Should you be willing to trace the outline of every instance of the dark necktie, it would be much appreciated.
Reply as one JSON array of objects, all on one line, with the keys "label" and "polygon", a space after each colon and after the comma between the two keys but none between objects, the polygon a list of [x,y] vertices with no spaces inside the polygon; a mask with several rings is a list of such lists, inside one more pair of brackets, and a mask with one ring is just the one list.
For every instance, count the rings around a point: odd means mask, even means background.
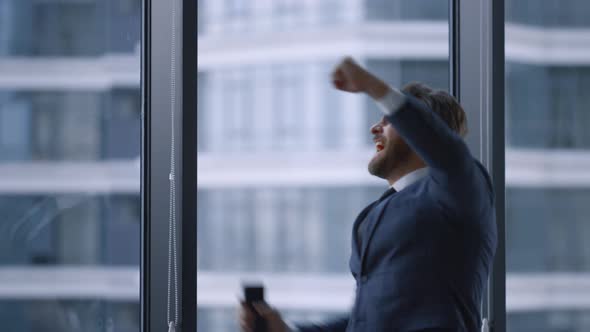
[{"label": "dark necktie", "polygon": [[392,187],[385,191],[379,199],[378,202],[380,202],[389,196],[397,192],[396,191],[393,187]]},{"label": "dark necktie", "polygon": [[397,192],[392,186],[391,188],[384,192],[380,198],[376,201],[372,203],[363,210],[359,216],[361,219],[359,224],[357,228],[356,239],[359,250],[362,250],[362,235],[366,231],[367,225],[365,221],[367,216],[374,206],[381,202],[386,198]]}]

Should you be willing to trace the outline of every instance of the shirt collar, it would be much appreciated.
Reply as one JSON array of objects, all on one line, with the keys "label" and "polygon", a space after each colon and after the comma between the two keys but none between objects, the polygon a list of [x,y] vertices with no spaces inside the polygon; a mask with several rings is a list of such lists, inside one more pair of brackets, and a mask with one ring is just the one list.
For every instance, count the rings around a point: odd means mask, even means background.
[{"label": "shirt collar", "polygon": [[423,167],[415,170],[403,176],[395,182],[393,183],[392,187],[398,192],[410,185],[426,176],[428,173],[428,169],[427,167]]}]

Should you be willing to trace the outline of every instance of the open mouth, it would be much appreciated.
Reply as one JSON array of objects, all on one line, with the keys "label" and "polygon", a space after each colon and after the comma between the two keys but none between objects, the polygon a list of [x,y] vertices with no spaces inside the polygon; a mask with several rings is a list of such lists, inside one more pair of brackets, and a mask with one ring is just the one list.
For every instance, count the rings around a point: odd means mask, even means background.
[{"label": "open mouth", "polygon": [[384,148],[384,144],[381,142],[377,142],[375,143],[376,151],[378,152],[382,151]]}]

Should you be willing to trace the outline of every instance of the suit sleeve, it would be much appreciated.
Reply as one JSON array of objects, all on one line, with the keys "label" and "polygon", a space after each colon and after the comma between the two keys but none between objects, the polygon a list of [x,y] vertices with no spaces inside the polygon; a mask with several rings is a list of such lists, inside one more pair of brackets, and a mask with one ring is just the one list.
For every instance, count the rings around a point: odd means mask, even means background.
[{"label": "suit sleeve", "polygon": [[345,332],[348,324],[348,314],[344,317],[338,318],[323,324],[313,324],[301,325],[297,324],[295,331],[298,332]]},{"label": "suit sleeve", "polygon": [[437,186],[436,190],[441,191],[436,197],[447,208],[460,217],[472,216],[477,215],[493,201],[493,195],[491,191],[491,185],[487,176],[477,165],[467,146],[462,138],[445,124],[442,119],[422,102],[406,94],[403,103],[395,110],[386,114],[386,118],[390,122],[405,141],[424,161],[430,167],[430,175]]}]

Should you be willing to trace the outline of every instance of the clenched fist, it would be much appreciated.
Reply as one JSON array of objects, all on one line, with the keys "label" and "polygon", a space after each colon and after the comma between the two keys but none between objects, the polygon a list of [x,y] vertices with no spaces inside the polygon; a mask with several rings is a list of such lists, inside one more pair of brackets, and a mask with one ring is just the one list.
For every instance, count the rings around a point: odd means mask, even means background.
[{"label": "clenched fist", "polygon": [[335,69],[332,74],[332,81],[335,87],[340,90],[353,93],[364,92],[376,99],[383,97],[388,91],[389,87],[382,81],[359,65],[351,57],[346,57]]}]

